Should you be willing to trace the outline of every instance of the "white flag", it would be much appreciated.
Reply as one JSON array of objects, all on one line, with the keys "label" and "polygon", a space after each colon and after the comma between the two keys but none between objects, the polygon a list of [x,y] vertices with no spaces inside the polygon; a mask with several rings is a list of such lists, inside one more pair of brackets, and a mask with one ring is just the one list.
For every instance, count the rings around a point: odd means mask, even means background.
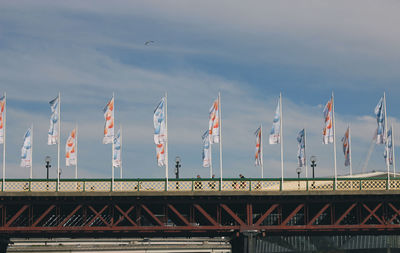
[{"label": "white flag", "polygon": [[23,167],[32,167],[32,132],[31,128],[29,128],[24,137],[24,142],[23,146],[21,150],[21,161],[20,166]]},{"label": "white flag", "polygon": [[77,163],[77,153],[76,140],[77,138],[76,133],[76,129],[77,128],[73,129],[68,138],[66,144],[66,166],[76,165]]},{"label": "white flag", "polygon": [[276,144],[280,143],[280,130],[281,124],[280,105],[280,101],[279,99],[278,103],[273,121],[273,123],[269,138],[269,144]]},{"label": "white flag", "polygon": [[323,144],[327,144],[332,143],[334,142],[333,123],[333,98],[331,98],[327,103],[325,106],[323,111],[324,115],[324,119],[325,125],[323,131]]},{"label": "white flag", "polygon": [[58,129],[59,127],[59,96],[57,96],[57,97],[49,102],[51,109],[52,115],[51,113],[50,122],[50,126],[48,134],[48,145],[53,145],[58,143],[59,137]]},{"label": "white flag", "polygon": [[393,165],[393,142],[392,144],[393,139],[392,130],[392,126],[387,132],[387,139],[388,143],[387,144],[387,150],[385,146],[384,156],[385,160],[387,158],[387,154],[389,154],[388,161],[389,164],[392,165]]},{"label": "white flag", "polygon": [[161,167],[166,165],[166,161],[165,148],[165,144],[163,143],[158,143],[160,144],[156,144],[156,151],[158,167],[159,166]]},{"label": "white flag", "polygon": [[384,144],[385,142],[385,133],[384,135],[385,129],[385,109],[386,109],[384,105],[383,97],[382,97],[375,108],[374,112],[376,116],[378,125],[377,129],[376,144]]},{"label": "white flag", "polygon": [[163,97],[160,102],[156,108],[154,112],[153,118],[154,128],[154,140],[155,144],[164,143],[165,143],[167,139],[166,132],[166,124],[165,103],[165,97]]},{"label": "white flag", "polygon": [[210,158],[211,154],[210,153],[210,143],[209,132],[208,130],[203,134],[202,138],[203,142],[203,151],[202,153],[203,167],[210,167]]},{"label": "white flag", "polygon": [[220,136],[219,135],[220,120],[219,117],[219,99],[217,98],[213,103],[213,104],[209,111],[209,132],[210,144],[219,143]]},{"label": "white flag", "polygon": [[104,127],[104,131],[103,144],[109,144],[113,143],[114,133],[114,97],[112,97],[112,98],[107,104],[103,110],[104,112],[105,123]]},{"label": "white flag", "polygon": [[120,134],[121,128],[116,135],[114,139],[114,145],[113,162],[113,166],[116,167],[121,167],[121,136]]},{"label": "white flag", "polygon": [[297,159],[298,157],[298,166],[301,167],[305,166],[305,158],[306,160],[305,153],[305,129],[302,129],[298,134],[297,138],[298,146]]},{"label": "white flag", "polygon": [[4,130],[5,124],[4,120],[5,116],[5,105],[6,101],[5,96],[2,96],[0,99],[0,144],[3,144],[4,142]]}]

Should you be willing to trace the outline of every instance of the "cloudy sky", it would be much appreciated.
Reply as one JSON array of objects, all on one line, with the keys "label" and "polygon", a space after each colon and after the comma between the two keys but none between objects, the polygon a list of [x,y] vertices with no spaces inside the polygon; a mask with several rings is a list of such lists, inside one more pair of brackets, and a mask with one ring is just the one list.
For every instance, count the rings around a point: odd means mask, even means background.
[{"label": "cloudy sky", "polygon": [[[373,111],[382,94],[386,91],[389,122],[394,124],[394,133],[400,132],[399,116],[400,96],[400,33],[398,27],[400,2],[393,1],[220,1],[15,1],[1,1],[0,16],[0,92],[7,92],[7,177],[24,178],[29,176],[28,169],[19,167],[19,159],[24,133],[30,125],[34,124],[33,177],[45,178],[44,157],[49,154],[53,159],[53,170],[50,176],[55,177],[56,146],[47,146],[50,109],[48,102],[61,92],[62,128],[62,157],[67,136],[76,123],[79,127],[79,177],[109,178],[111,174],[111,146],[102,144],[103,124],[103,108],[114,92],[116,108],[116,124],[123,127],[123,158],[124,178],[164,178],[164,169],[157,166],[153,141],[153,111],[164,92],[168,92],[169,153],[171,169],[178,154],[182,160],[181,177],[208,176],[209,170],[201,166],[201,136],[208,126],[208,111],[217,94],[221,91],[222,109],[223,160],[224,177],[236,177],[240,172],[247,177],[260,177],[260,169],[254,166],[254,131],[263,123],[267,140],[279,94],[283,95],[283,126],[285,177],[295,177],[297,144],[295,135],[304,127],[307,131],[307,154],[318,156],[317,176],[331,176],[333,172],[333,145],[323,145],[321,133],[323,126],[322,110],[333,90],[335,97],[338,175],[349,174],[349,169],[344,167],[344,160],[340,141],[348,124],[352,129],[353,172],[362,172],[376,127]],[[264,144],[265,177],[280,177],[280,146]],[[366,171],[384,171],[383,146],[374,146]],[[62,178],[74,177],[74,168],[66,168],[62,159]],[[217,178],[219,167],[218,147],[213,147],[213,159]],[[145,42],[150,40],[155,42],[146,46]],[[172,168],[168,176],[174,177]]]}]

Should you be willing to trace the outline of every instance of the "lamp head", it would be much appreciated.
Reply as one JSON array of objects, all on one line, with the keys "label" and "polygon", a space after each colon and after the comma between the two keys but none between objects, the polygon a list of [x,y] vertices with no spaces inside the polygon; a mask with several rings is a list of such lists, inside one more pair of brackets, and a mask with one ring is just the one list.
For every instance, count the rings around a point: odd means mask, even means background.
[{"label": "lamp head", "polygon": [[180,163],[181,162],[181,158],[178,156],[177,155],[175,159],[176,163]]},{"label": "lamp head", "polygon": [[302,170],[301,167],[299,167],[296,169],[296,173],[299,174],[300,174]]},{"label": "lamp head", "polygon": [[51,157],[50,156],[46,156],[45,158],[45,162],[48,163],[52,162],[51,161]]},{"label": "lamp head", "polygon": [[317,157],[315,156],[311,156],[311,157],[310,159],[311,163],[316,163],[317,161]]}]

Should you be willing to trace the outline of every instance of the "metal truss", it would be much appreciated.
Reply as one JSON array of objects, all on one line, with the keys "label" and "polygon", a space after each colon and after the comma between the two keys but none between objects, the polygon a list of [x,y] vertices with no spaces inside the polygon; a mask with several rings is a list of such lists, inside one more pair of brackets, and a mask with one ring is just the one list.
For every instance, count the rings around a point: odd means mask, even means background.
[{"label": "metal truss", "polygon": [[76,197],[71,196],[59,197],[0,197],[0,235],[11,236],[46,236],[59,234],[78,235],[87,234],[93,236],[93,234],[109,236],[113,234],[120,236],[124,234],[144,236],[175,235],[190,235],[235,234],[250,232],[269,234],[287,234],[356,232],[368,233],[400,231],[400,200],[397,195],[369,196],[317,196],[204,196],[124,197],[120,196],[96,197]]}]

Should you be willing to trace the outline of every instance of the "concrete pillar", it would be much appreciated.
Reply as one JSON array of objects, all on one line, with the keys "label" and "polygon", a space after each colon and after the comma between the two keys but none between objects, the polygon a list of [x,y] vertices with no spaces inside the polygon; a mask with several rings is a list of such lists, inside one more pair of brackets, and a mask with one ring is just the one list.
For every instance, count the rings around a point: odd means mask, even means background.
[{"label": "concrete pillar", "polygon": [[238,236],[233,236],[231,240],[232,249],[232,253],[255,253],[256,251],[256,246],[257,232],[251,232],[253,231],[249,232],[244,232],[242,233]]},{"label": "concrete pillar", "polygon": [[0,238],[0,252],[5,253],[7,250],[9,242],[9,239],[7,238]]}]

